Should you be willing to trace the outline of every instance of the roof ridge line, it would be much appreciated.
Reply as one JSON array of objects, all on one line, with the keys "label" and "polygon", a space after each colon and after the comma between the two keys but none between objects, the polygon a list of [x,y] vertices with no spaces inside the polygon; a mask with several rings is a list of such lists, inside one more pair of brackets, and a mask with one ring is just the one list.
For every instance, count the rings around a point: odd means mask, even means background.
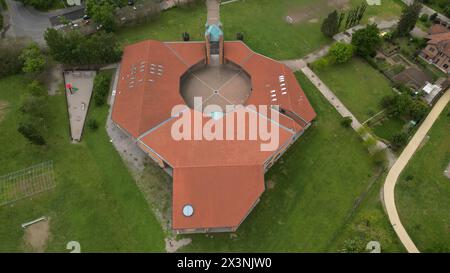
[{"label": "roof ridge line", "polygon": [[[137,139],[139,140],[143,138],[149,134],[163,125],[173,119],[177,117],[178,116],[173,116],[171,115],[170,117],[165,120],[164,120],[156,125],[150,128],[145,132],[138,136]],[[186,108],[176,113],[176,115],[178,115],[183,112],[184,112],[189,109],[190,109],[187,105]]]},{"label": "roof ridge line", "polygon": [[164,42],[162,42],[166,48],[168,48],[185,66],[189,69],[190,67],[185,61],[179,54],[178,52],[169,46]]}]

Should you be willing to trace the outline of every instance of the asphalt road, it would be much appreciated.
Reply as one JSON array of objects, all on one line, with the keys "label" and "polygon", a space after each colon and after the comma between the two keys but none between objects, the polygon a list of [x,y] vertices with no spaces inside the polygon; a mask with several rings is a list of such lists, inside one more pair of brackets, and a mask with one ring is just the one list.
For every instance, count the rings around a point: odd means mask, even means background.
[{"label": "asphalt road", "polygon": [[50,12],[40,12],[28,6],[25,6],[20,2],[12,0],[5,0],[8,6],[9,22],[10,27],[5,36],[16,37],[28,37],[44,46],[45,42],[43,35],[47,28],[51,27],[50,17],[61,15],[81,8],[79,7],[72,7],[64,9],[55,10]]},{"label": "asphalt road", "polygon": [[51,26],[49,19],[50,15],[47,13],[40,12],[29,7],[25,7],[21,2],[17,2],[12,0],[6,0],[8,7],[10,28],[6,34],[7,36],[18,37],[29,37],[40,44],[44,44],[45,42],[43,35],[46,29]]}]

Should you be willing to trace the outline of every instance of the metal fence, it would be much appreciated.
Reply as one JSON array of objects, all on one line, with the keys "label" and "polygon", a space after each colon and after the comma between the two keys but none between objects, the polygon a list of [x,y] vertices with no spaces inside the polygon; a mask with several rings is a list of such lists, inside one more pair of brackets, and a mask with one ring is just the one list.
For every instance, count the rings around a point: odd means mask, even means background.
[{"label": "metal fence", "polygon": [[42,192],[52,189],[56,186],[54,171],[52,161],[47,161],[15,172],[0,176],[0,206],[6,205],[24,198],[30,197]]}]

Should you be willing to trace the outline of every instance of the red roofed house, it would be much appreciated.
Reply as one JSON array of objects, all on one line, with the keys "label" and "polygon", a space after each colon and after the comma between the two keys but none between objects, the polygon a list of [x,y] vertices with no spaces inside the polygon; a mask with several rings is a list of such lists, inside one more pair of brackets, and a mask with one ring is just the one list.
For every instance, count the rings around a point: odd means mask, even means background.
[{"label": "red roofed house", "polygon": [[450,28],[439,24],[435,24],[430,28],[429,35],[425,37],[428,40],[427,45],[421,52],[421,56],[427,60],[433,63],[442,70],[446,72],[446,73],[450,73]]},{"label": "red roofed house", "polygon": [[[207,25],[206,42],[164,42],[149,40],[127,46],[124,50],[113,107],[112,118],[116,125],[135,140],[139,147],[173,177],[172,230],[181,233],[235,231],[257,203],[265,189],[264,174],[272,165],[302,134],[310,125],[316,115],[292,71],[283,64],[254,52],[241,41],[224,42],[220,24]],[[242,125],[251,132],[250,120],[253,116],[277,129],[278,145],[272,150],[262,150],[260,146],[268,141],[262,137],[228,140],[228,134],[226,140],[188,139],[177,140],[173,136],[173,128],[184,116],[219,127],[225,121],[237,130]],[[193,103],[194,96],[202,98],[202,107],[217,106],[221,109],[207,113],[199,110]],[[249,105],[266,105],[270,111],[264,112]],[[187,125],[188,132],[194,131],[196,125]],[[236,137],[239,133],[233,132],[229,137]],[[176,105],[181,106],[173,113]],[[280,120],[274,120],[277,113]],[[232,110],[225,107],[232,105]]]}]

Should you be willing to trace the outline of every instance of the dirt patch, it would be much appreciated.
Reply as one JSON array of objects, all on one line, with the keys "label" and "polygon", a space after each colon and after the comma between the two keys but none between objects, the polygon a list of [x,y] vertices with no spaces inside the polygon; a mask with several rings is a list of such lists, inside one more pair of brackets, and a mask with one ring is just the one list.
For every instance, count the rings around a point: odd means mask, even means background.
[{"label": "dirt patch", "polygon": [[188,238],[182,239],[177,241],[177,240],[169,238],[167,238],[165,239],[166,245],[166,252],[170,253],[174,253],[175,252],[180,248],[184,246],[189,245],[192,241],[192,239]]},{"label": "dirt patch", "polygon": [[45,251],[50,235],[50,219],[46,218],[48,219],[37,223],[33,224],[25,229],[24,240],[26,250],[33,252],[41,253]]},{"label": "dirt patch", "polygon": [[7,111],[9,107],[9,103],[6,101],[4,101],[0,100],[0,123],[3,120],[6,115]]},{"label": "dirt patch", "polygon": [[286,21],[289,16],[289,21],[294,24],[299,23],[305,22],[316,23],[321,20],[316,17],[319,15],[327,15],[323,12],[329,9],[324,9],[324,4],[330,8],[329,11],[334,9],[339,10],[346,10],[350,8],[350,0],[326,0],[324,1],[317,1],[314,3],[304,6],[300,8],[291,8],[286,17]]}]

